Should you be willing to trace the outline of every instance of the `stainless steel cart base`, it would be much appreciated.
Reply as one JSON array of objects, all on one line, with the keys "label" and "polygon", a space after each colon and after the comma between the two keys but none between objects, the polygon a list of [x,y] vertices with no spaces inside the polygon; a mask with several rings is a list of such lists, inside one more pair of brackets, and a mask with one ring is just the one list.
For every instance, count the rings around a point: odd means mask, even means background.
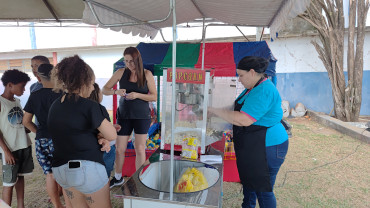
[{"label": "stainless steel cart base", "polygon": [[[209,185],[209,188],[197,192],[185,193],[173,193],[173,200],[170,200],[168,189],[170,188],[168,185],[169,178],[168,167],[169,152],[158,149],[145,163],[141,168],[137,171],[114,193],[116,197],[122,197],[124,206],[126,208],[184,208],[207,207],[213,208],[218,207],[222,207],[222,189],[223,167],[223,162],[216,164],[212,164],[218,174],[218,179]],[[175,156],[175,176],[180,175],[180,170],[186,167],[199,167],[206,166],[208,165],[198,161],[194,162],[185,160],[182,160],[180,156]],[[210,146],[205,154],[214,155],[220,155],[223,159],[223,151],[217,150]],[[150,177],[153,181],[149,181]]]}]

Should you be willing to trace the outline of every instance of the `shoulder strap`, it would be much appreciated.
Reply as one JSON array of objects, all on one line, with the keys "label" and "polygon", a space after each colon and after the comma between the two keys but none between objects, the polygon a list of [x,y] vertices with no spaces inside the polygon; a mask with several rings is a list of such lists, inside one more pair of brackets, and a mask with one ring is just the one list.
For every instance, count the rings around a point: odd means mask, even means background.
[{"label": "shoulder strap", "polygon": [[[254,88],[258,86],[265,78],[266,77],[261,77],[258,81],[253,88],[246,90],[246,92],[235,101],[238,101],[247,94]],[[244,102],[243,100],[243,102],[242,105]]]}]

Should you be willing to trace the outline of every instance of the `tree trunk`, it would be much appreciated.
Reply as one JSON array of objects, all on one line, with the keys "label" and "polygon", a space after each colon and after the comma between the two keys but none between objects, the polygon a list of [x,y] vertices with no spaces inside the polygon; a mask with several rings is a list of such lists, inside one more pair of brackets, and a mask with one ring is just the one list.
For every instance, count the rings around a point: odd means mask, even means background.
[{"label": "tree trunk", "polygon": [[348,83],[346,88],[345,91],[345,106],[346,120],[350,122],[353,118],[352,114],[353,100],[354,89],[353,91],[354,77],[354,39],[356,19],[356,12],[357,0],[351,0],[349,1],[350,7],[349,17],[348,36],[348,44],[347,63]]},{"label": "tree trunk", "polygon": [[[318,30],[320,39],[322,46],[315,41],[311,41],[319,55],[328,73],[329,78],[331,82],[335,116],[339,119],[345,121],[357,121],[358,119],[361,107],[361,102],[363,67],[363,46],[365,33],[364,30],[366,23],[366,18],[369,7],[369,0],[354,0],[350,0],[350,9],[348,35],[348,50],[347,63],[348,77],[347,88],[345,80],[343,63],[344,51],[344,31],[343,0],[312,0],[311,4],[305,13],[299,16],[310,23],[314,27]],[[357,20],[358,28],[355,27],[356,19],[356,11],[357,13]],[[356,48],[355,45],[355,32],[357,31]]]},{"label": "tree trunk", "polygon": [[367,14],[369,9],[369,0],[365,1],[363,0],[359,0],[357,7],[357,33],[356,52],[354,62],[354,81],[353,88],[354,88],[352,112],[353,116],[354,116],[353,121],[358,121],[360,113],[362,100],[362,91],[363,69],[363,48],[365,36],[365,31]]}]

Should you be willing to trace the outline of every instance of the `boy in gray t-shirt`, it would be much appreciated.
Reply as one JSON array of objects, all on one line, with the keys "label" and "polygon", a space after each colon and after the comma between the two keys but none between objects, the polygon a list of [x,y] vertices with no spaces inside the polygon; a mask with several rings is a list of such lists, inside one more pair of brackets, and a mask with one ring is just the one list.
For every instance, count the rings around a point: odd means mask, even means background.
[{"label": "boy in gray t-shirt", "polygon": [[34,167],[32,156],[31,142],[22,123],[23,113],[19,98],[14,98],[14,95],[21,96],[25,90],[25,86],[30,79],[28,75],[15,69],[13,70],[7,70],[0,79],[5,87],[4,93],[0,97],[0,151],[2,156],[3,182],[3,190],[2,199],[9,205],[11,205],[13,189],[14,185],[18,186],[16,190],[18,207],[24,207],[24,175],[29,174],[33,171]]}]

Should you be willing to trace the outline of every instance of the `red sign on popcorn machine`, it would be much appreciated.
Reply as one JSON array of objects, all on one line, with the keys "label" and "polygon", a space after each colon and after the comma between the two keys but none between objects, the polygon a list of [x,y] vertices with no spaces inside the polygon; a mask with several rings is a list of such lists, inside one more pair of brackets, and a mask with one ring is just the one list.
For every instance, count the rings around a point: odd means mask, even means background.
[{"label": "red sign on popcorn machine", "polygon": [[[176,83],[186,83],[201,84],[205,84],[205,70],[183,69],[185,68],[176,68]],[[172,70],[170,67],[167,71],[167,80],[168,82],[172,82]]]}]

